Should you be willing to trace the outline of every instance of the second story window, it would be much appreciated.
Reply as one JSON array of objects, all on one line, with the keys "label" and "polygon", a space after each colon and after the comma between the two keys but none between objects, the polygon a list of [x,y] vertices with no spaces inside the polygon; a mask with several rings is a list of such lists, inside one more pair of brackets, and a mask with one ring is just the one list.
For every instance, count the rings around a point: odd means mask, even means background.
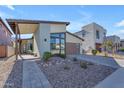
[{"label": "second story window", "polygon": [[96,30],[96,39],[100,39],[100,34],[98,30]]}]

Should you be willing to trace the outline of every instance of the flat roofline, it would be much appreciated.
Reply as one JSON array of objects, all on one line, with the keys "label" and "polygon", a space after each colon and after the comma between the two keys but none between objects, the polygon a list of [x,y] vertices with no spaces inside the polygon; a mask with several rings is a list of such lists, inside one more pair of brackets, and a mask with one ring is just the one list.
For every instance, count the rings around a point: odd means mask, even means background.
[{"label": "flat roofline", "polygon": [[13,34],[4,22],[0,16],[0,20],[2,23],[7,29],[10,33],[11,34]]},{"label": "flat roofline", "polygon": [[51,23],[60,24],[64,24],[69,25],[71,23],[69,22],[56,21],[51,21],[41,20],[37,20],[23,19],[6,19],[8,23],[14,23],[12,22],[23,23],[29,23],[33,24],[46,23]]},{"label": "flat roofline", "polygon": [[89,25],[94,24],[98,26],[106,31],[107,31],[104,27],[99,24],[95,22],[90,22],[92,23],[87,24],[81,27],[83,28],[87,27]]}]

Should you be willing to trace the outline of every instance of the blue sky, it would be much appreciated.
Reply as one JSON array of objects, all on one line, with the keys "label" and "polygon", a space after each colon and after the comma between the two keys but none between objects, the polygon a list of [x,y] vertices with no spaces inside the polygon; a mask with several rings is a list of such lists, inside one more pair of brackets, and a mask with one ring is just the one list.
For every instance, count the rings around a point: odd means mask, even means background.
[{"label": "blue sky", "polygon": [[123,9],[124,11],[124,6],[94,6],[96,5],[88,6],[73,6],[67,5],[69,6],[0,6],[0,16],[3,18],[11,18],[28,19],[36,19],[40,20],[65,21],[70,22],[70,24],[67,28],[67,30],[73,33],[74,32],[81,30],[81,27],[89,23],[94,22],[95,22],[103,26],[107,31],[107,35],[117,35],[124,39],[124,14]]}]

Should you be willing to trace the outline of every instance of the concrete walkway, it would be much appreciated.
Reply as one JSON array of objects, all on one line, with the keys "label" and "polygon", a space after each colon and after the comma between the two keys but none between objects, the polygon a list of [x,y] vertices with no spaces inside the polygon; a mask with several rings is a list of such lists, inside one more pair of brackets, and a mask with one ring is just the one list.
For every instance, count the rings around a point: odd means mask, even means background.
[{"label": "concrete walkway", "polygon": [[[124,67],[124,63],[120,61],[124,61],[123,60],[116,60],[114,58],[108,57],[97,56],[89,55],[70,55],[71,57],[75,57],[80,60],[85,61],[93,62],[94,63],[103,65],[108,66],[115,68],[120,68],[121,66],[120,67],[121,63],[122,63]],[[119,61],[119,65],[118,62],[118,61]]]},{"label": "concrete walkway", "polygon": [[97,85],[96,84],[95,88],[124,88],[124,68],[119,68],[119,69],[109,76],[104,80]]},{"label": "concrete walkway", "polygon": [[23,86],[21,87],[26,88],[47,88],[52,87],[47,79],[43,73],[37,65],[34,60],[24,60],[23,65]]}]

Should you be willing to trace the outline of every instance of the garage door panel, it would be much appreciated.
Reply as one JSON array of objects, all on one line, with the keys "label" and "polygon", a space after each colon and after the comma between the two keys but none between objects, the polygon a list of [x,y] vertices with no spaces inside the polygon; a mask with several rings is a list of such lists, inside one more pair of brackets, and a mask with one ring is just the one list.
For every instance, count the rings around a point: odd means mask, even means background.
[{"label": "garage door panel", "polygon": [[74,54],[80,54],[80,44],[78,43],[66,43],[66,53],[67,55]]}]

